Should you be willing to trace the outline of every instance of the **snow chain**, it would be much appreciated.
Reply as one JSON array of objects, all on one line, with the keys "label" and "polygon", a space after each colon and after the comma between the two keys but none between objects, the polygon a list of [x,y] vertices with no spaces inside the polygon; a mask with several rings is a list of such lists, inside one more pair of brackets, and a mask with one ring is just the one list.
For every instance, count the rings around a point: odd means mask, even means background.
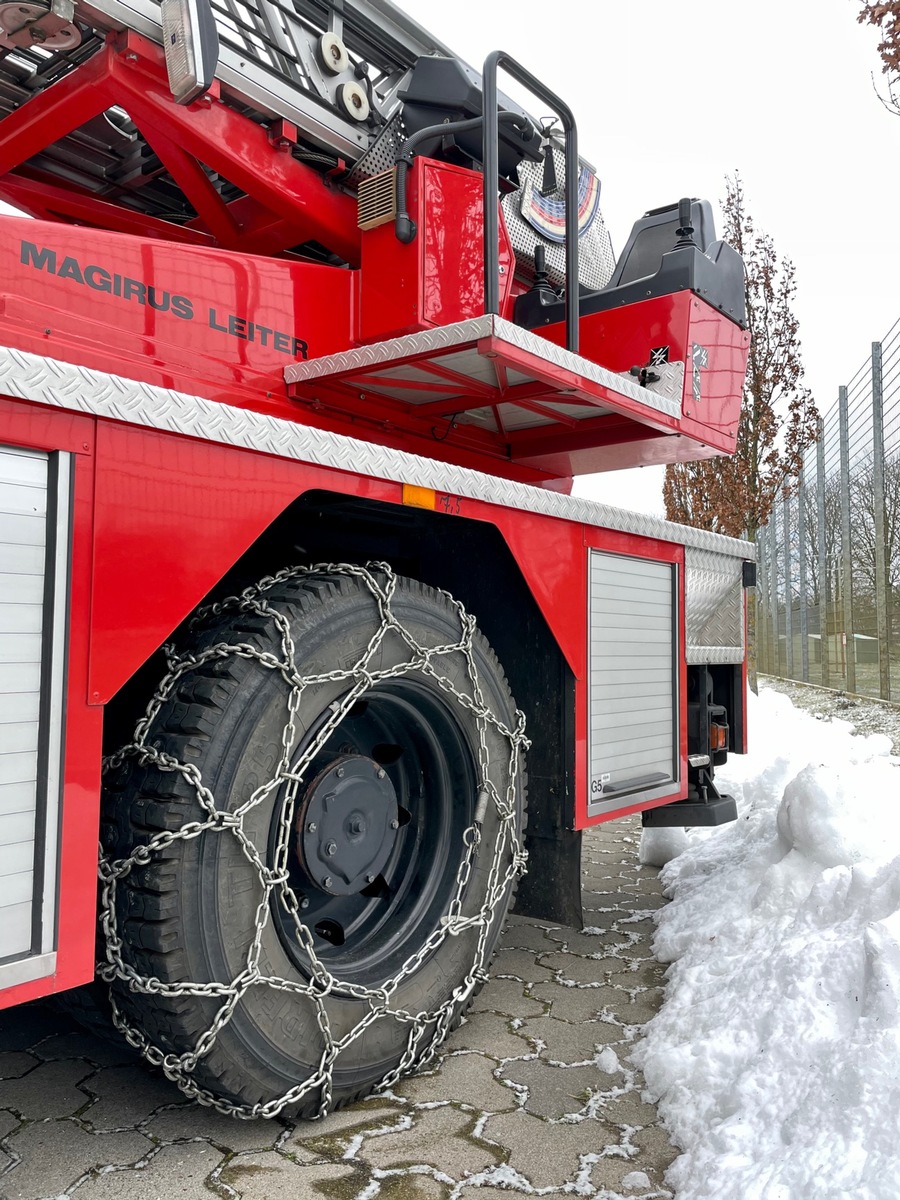
[{"label": "snow chain", "polygon": [[[115,1026],[148,1062],[161,1069],[189,1097],[239,1118],[273,1117],[319,1089],[318,1118],[327,1115],[332,1101],[332,1072],[339,1055],[375,1021],[387,1014],[409,1027],[405,1054],[377,1086],[388,1089],[403,1075],[430,1062],[449,1031],[455,1012],[487,978],[488,937],[497,906],[503,902],[516,876],[524,871],[526,857],[517,827],[516,796],[521,785],[522,753],[528,746],[522,713],[517,711],[515,728],[508,728],[485,703],[472,647],[475,622],[460,603],[443,593],[456,610],[461,628],[458,643],[422,647],[394,616],[391,606],[397,578],[387,564],[326,564],[285,570],[230,598],[199,610],[191,627],[230,612],[254,613],[271,621],[280,642],[280,655],[243,643],[220,643],[195,654],[178,654],[173,646],[165,646],[168,668],[134,733],[133,741],[103,762],[105,774],[129,759],[182,775],[194,792],[206,819],[189,821],[178,830],[158,833],[121,860],[100,855],[101,917],[107,960],[98,965],[98,975],[109,984],[117,981],[136,993],[167,998],[191,996],[220,1002],[213,1021],[190,1050],[182,1054],[166,1053],[127,1020],[110,992]],[[454,896],[437,928],[391,979],[375,990],[337,979],[315,954],[311,930],[302,922],[297,896],[289,883],[288,858],[296,803],[308,766],[353,706],[372,686],[413,673],[424,674],[475,716],[479,733],[478,762],[479,788],[473,824],[466,829]],[[234,836],[257,873],[263,889],[255,930],[242,971],[230,981],[168,983],[142,975],[125,961],[115,908],[118,882],[175,842],[203,835]],[[231,656],[244,657],[282,675],[289,688],[281,754],[276,773],[231,812],[220,808],[196,767],[157,749],[148,742],[154,720],[183,675],[211,661]],[[268,1103],[242,1106],[216,1096],[193,1078],[197,1063],[209,1052],[248,989],[263,986],[312,999],[323,1044],[317,1067],[310,1076]],[[267,601],[269,590],[285,581],[324,575],[349,575],[364,582],[377,606],[381,624],[354,666],[304,678],[298,673],[288,619]],[[444,940],[472,927],[478,930],[476,955],[464,980],[439,1010],[414,1012],[391,1006],[396,990]],[[261,939],[274,903],[280,904],[296,928],[298,940],[309,958],[311,979],[298,981],[262,974],[259,966]],[[344,699],[331,705],[318,736],[294,764],[290,757],[297,740],[295,719],[304,689],[327,681],[348,684]],[[243,828],[245,815],[277,791],[283,792],[274,862],[268,866]],[[484,903],[474,916],[462,916],[462,903],[475,858],[486,851],[481,826],[489,804],[496,810],[498,821]],[[330,996],[363,1000],[367,1011],[354,1028],[338,1040],[332,1035],[325,999]],[[491,780],[486,731],[492,725],[509,745],[509,783],[502,795]],[[381,671],[369,668],[389,630],[400,636],[410,651],[406,661]],[[466,662],[470,691],[460,691],[441,670],[441,658],[460,653]]]}]

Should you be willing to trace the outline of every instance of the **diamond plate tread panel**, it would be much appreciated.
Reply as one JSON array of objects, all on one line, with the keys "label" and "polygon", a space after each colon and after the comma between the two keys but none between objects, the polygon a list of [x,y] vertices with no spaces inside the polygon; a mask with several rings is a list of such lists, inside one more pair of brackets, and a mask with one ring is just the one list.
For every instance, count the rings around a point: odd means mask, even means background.
[{"label": "diamond plate tread panel", "polygon": [[[685,555],[686,584],[685,589],[687,662],[741,662],[744,657],[744,604],[741,561],[688,546]],[[714,657],[726,653],[730,657]]]},{"label": "diamond plate tread panel", "polygon": [[608,389],[657,412],[676,418],[682,416],[681,393],[675,398],[654,392],[495,315],[487,315],[286,366],[284,376],[287,383],[303,383],[352,371],[369,370],[412,356],[440,352],[487,337],[494,337]]},{"label": "diamond plate tread panel", "polygon": [[[653,370],[658,373],[660,377],[657,381],[647,383],[646,389],[658,395],[666,398],[678,404],[680,409],[684,388],[685,365],[683,361],[674,361],[654,366]],[[627,379],[630,373],[622,373]]]},{"label": "diamond plate tread panel", "polygon": [[729,665],[742,663],[745,656],[744,647],[738,646],[727,647],[688,646],[686,654],[686,661],[688,665],[713,665],[722,664]]},{"label": "diamond plate tread panel", "polygon": [[406,452],[372,445],[367,442],[157,386],[0,346],[0,394],[64,409],[256,451],[398,483],[408,483],[502,506],[692,547],[715,557],[721,555],[741,561],[755,558],[755,546],[743,541],[670,523],[658,517],[634,513],[597,502],[499,478],[473,469],[450,465]]}]

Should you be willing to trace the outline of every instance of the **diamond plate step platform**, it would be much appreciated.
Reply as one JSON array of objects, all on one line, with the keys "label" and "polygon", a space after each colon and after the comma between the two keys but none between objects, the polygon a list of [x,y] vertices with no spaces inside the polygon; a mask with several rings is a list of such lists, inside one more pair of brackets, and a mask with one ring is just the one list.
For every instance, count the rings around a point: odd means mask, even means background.
[{"label": "diamond plate step platform", "polygon": [[297,401],[364,421],[381,421],[385,426],[525,465],[559,476],[612,465],[632,465],[621,460],[621,446],[680,433],[683,363],[671,363],[653,391],[496,316],[487,315],[291,365],[284,370],[289,393]]}]

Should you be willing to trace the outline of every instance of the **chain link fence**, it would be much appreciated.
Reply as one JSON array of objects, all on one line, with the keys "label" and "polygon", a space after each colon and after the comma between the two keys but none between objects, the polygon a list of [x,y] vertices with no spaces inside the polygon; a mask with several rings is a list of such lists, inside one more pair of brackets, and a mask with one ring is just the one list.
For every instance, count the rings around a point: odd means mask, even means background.
[{"label": "chain link fence", "polygon": [[837,402],[820,418],[818,442],[806,454],[798,488],[781,498],[758,538],[757,665],[763,673],[900,702],[900,320],[881,342],[872,343],[872,352],[848,385],[839,387]]}]

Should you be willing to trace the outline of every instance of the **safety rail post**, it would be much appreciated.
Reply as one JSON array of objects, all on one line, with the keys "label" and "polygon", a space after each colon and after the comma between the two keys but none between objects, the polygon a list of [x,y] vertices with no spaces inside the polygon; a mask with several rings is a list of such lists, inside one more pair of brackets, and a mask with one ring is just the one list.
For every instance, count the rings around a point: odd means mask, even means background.
[{"label": "safety rail post", "polygon": [[840,486],[841,528],[842,595],[843,622],[842,640],[844,647],[845,672],[845,689],[850,692],[856,692],[856,671],[854,629],[852,572],[851,523],[850,501],[848,388],[842,385],[839,389]]},{"label": "safety rail post", "polygon": [[819,629],[821,648],[821,683],[824,688],[830,686],[830,647],[828,618],[830,598],[830,581],[828,572],[826,522],[824,421],[820,415],[817,420],[816,465],[818,581],[819,599]]},{"label": "safety rail post", "polygon": [[566,348],[576,354],[579,348],[578,162],[577,131],[574,117],[568,106],[539,80],[506,53],[498,50],[491,53],[485,60],[482,79],[484,114],[483,135],[484,280],[485,314],[500,314],[499,256],[499,206],[497,194],[497,182],[499,175],[499,129],[497,76],[500,65],[513,78],[550,106],[561,119],[565,135],[565,206],[566,269],[565,290],[566,320]]},{"label": "safety rail post", "polygon": [[873,341],[871,362],[872,382],[873,467],[874,545],[876,624],[878,648],[880,697],[887,700],[891,699],[890,653],[888,621],[888,578],[886,548],[883,405],[882,345]]}]

